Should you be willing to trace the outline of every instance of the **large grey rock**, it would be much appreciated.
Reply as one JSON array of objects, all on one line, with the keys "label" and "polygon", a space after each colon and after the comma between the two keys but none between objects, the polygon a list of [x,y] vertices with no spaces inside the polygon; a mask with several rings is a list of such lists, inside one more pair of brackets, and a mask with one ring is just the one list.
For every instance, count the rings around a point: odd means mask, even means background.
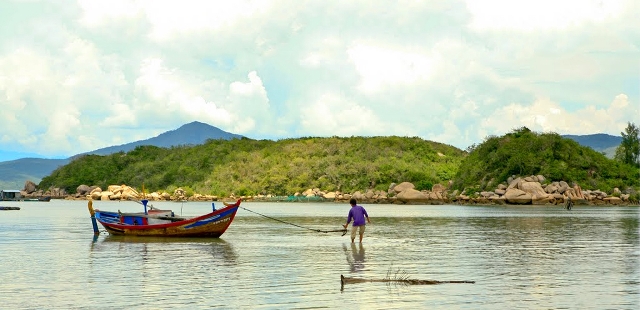
[{"label": "large grey rock", "polygon": [[421,202],[429,200],[429,196],[422,192],[414,189],[413,188],[409,188],[397,194],[397,199],[405,203],[416,202]]},{"label": "large grey rock", "polygon": [[30,181],[26,181],[24,187],[24,191],[28,194],[34,193],[36,190],[36,185],[34,182]]},{"label": "large grey rock", "polygon": [[521,182],[517,188],[523,191],[539,198],[546,198],[549,194],[545,192],[540,183],[536,182]]},{"label": "large grey rock", "polygon": [[508,188],[504,196],[507,202],[513,204],[530,204],[532,200],[531,194],[525,192],[519,189],[515,188]]},{"label": "large grey rock", "polygon": [[415,189],[415,185],[409,182],[402,182],[394,187],[393,189],[396,193],[400,193],[408,189]]},{"label": "large grey rock", "polygon": [[83,185],[79,185],[76,190],[76,193],[81,195],[85,195],[91,192],[91,190],[90,186],[82,184]]},{"label": "large grey rock", "polygon": [[439,184],[434,184],[432,187],[432,192],[439,193],[441,193],[445,191],[446,189],[443,185]]}]

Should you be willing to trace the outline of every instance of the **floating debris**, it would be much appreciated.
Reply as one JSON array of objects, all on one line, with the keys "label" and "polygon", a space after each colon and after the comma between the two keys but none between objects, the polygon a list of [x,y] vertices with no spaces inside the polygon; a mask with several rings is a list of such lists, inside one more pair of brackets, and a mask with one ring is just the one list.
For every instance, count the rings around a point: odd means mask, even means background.
[{"label": "floating debris", "polygon": [[404,271],[398,269],[392,276],[391,270],[389,270],[386,277],[382,279],[367,279],[347,277],[341,274],[341,290],[343,289],[345,284],[350,284],[370,282],[376,282],[391,283],[403,285],[434,285],[438,284],[459,283],[474,284],[476,281],[458,280],[443,281],[433,280],[427,280],[411,279],[408,274]]},{"label": "floating debris", "polygon": [[4,206],[0,206],[0,210],[20,210],[20,207],[14,207]]}]

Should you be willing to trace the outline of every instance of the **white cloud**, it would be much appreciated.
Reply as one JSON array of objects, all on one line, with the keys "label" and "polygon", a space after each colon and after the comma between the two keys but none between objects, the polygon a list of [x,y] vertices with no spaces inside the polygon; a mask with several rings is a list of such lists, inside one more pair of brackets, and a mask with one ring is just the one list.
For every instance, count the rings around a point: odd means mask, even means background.
[{"label": "white cloud", "polygon": [[524,125],[534,130],[576,134],[607,133],[619,135],[629,121],[640,124],[638,109],[640,102],[640,46],[636,17],[640,15],[640,6],[633,1],[467,1],[463,0],[407,1],[394,5],[361,1],[262,1],[81,1],[76,4],[48,2],[46,15],[19,1],[3,5],[0,15],[0,142],[17,150],[52,155],[70,155],[112,145],[146,139],[196,120],[253,138],[284,138],[300,136],[365,135],[398,135],[419,136],[463,148],[490,135],[499,135]]},{"label": "white cloud", "polygon": [[428,56],[420,53],[402,51],[398,49],[379,47],[357,44],[347,50],[350,59],[353,63],[362,80],[360,87],[362,91],[369,92],[384,91],[387,87],[402,84],[412,85],[420,81],[425,81],[433,74],[434,60]]},{"label": "white cloud", "polygon": [[385,129],[385,122],[378,117],[373,111],[367,108],[338,95],[332,94],[324,94],[309,106],[304,106],[300,108],[299,112],[303,117],[301,120],[300,134],[305,135],[330,136],[375,135],[384,135]]},{"label": "white cloud", "polygon": [[207,30],[218,30],[225,27],[230,27],[243,20],[249,22],[251,16],[269,8],[271,1],[266,0],[254,1],[250,0],[226,1],[210,1],[188,0],[177,1],[165,0],[143,0],[139,1],[129,0],[102,1],[97,0],[81,0],[79,3],[83,11],[82,23],[91,27],[101,26],[112,23],[117,23],[122,19],[141,17],[152,26],[152,31],[149,36],[158,40],[169,40],[176,36],[186,35],[192,32],[199,32]]},{"label": "white cloud", "polygon": [[626,0],[564,0],[560,1],[554,0],[522,1],[498,0],[487,0],[483,1],[467,0],[466,5],[472,15],[471,28],[479,30],[506,30],[529,31],[563,29],[582,25],[591,22],[601,22],[619,16],[624,10]]},{"label": "white cloud", "polygon": [[546,98],[537,100],[530,104],[515,103],[508,105],[493,112],[491,117],[482,121],[481,128],[486,132],[505,133],[519,127],[525,126],[532,130],[539,132],[553,132],[564,134],[608,133],[617,135],[628,121],[638,124],[640,120],[640,108],[629,103],[627,94],[618,94],[607,107],[599,108],[592,105],[584,107],[575,111],[568,111],[557,103]]},{"label": "white cloud", "polygon": [[125,18],[132,18],[141,13],[142,8],[139,2],[131,0],[112,0],[108,1],[92,0],[78,0],[78,6],[83,10],[83,15],[80,19],[80,22],[85,25],[91,27],[97,27],[109,22],[116,22],[120,19]]}]

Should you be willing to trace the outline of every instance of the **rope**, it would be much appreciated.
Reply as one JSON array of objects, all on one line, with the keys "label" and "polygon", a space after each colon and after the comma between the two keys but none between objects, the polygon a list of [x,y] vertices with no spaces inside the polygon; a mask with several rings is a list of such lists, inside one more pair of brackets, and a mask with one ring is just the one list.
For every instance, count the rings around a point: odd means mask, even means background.
[{"label": "rope", "polygon": [[301,226],[296,224],[284,221],[265,215],[248,209],[243,207],[238,207],[240,208],[247,211],[264,217],[270,219],[286,224],[309,230],[316,232],[326,233],[333,232],[343,232],[343,237],[346,233],[348,229],[334,230],[326,230],[314,229],[306,227]]}]

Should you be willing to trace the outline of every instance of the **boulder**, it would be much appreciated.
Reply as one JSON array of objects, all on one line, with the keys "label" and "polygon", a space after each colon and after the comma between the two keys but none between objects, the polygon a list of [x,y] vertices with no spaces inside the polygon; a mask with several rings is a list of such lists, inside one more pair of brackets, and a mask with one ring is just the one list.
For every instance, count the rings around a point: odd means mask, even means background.
[{"label": "boulder", "polygon": [[489,198],[490,201],[496,204],[502,205],[506,204],[506,199],[507,198],[498,196],[494,196]]},{"label": "boulder", "polygon": [[36,190],[36,185],[34,182],[30,181],[26,181],[24,185],[24,191],[28,194],[34,193]]},{"label": "boulder", "polygon": [[432,192],[422,192],[427,196],[428,196],[430,200],[442,200],[442,197],[440,193]]},{"label": "boulder", "polygon": [[106,201],[110,200],[110,196],[114,195],[113,194],[112,192],[108,191],[102,191],[100,195],[100,200],[105,201]]},{"label": "boulder", "polygon": [[109,185],[107,189],[107,191],[109,191],[113,193],[116,193],[121,191],[121,186],[119,185]]},{"label": "boulder", "polygon": [[415,185],[409,182],[402,182],[394,187],[393,190],[396,193],[400,193],[408,189],[415,189]]},{"label": "boulder", "polygon": [[555,202],[555,198],[553,198],[553,195],[545,194],[544,196],[540,196],[532,195],[532,196],[531,200],[533,205],[539,205],[552,204]]},{"label": "boulder", "polygon": [[518,188],[519,183],[523,180],[520,178],[515,178],[510,181],[508,186],[507,189],[508,190],[514,188]]},{"label": "boulder", "polygon": [[332,200],[336,198],[336,193],[334,192],[327,192],[329,193],[325,193],[322,197],[325,199],[332,199]]},{"label": "boulder", "polygon": [[569,187],[568,183],[565,182],[565,181],[561,181],[558,183],[558,187],[557,192],[561,194],[565,194],[564,193]]},{"label": "boulder", "polygon": [[97,193],[103,192],[101,191],[103,190],[99,187],[93,187],[93,189],[88,193],[91,194],[98,192]]},{"label": "boulder", "polygon": [[91,188],[87,185],[84,184],[80,185],[76,188],[76,193],[81,195],[85,195],[90,193],[91,192]]},{"label": "boulder", "polygon": [[623,201],[619,198],[614,196],[610,196],[603,199],[603,201],[607,202],[609,204],[614,205],[618,205]]},{"label": "boulder", "polygon": [[524,181],[526,182],[520,182],[519,186],[518,184],[518,189],[530,194],[532,197],[535,196],[541,198],[539,199],[546,198],[548,195],[544,190],[539,182],[528,182]]},{"label": "boulder", "polygon": [[493,196],[496,194],[493,192],[487,191],[483,191],[479,193],[481,194],[480,195],[485,198],[488,198]]},{"label": "boulder", "polygon": [[506,200],[508,203],[517,204],[529,204],[532,202],[532,198],[531,194],[528,193],[516,188],[508,188],[504,196]]},{"label": "boulder", "polygon": [[368,199],[371,199],[376,195],[374,191],[370,189],[363,195]]},{"label": "boulder", "polygon": [[121,193],[123,197],[123,198],[130,199],[136,199],[141,196],[135,189],[129,186],[122,186],[121,189]]},{"label": "boulder", "polygon": [[573,190],[575,197],[575,198],[580,199],[585,199],[583,192],[580,186],[576,184],[573,186]]},{"label": "boulder", "polygon": [[441,193],[445,191],[446,190],[445,186],[444,186],[440,184],[434,184],[432,187],[432,192]]},{"label": "boulder", "polygon": [[414,189],[413,188],[409,188],[397,194],[397,199],[405,203],[414,202],[423,202],[429,200],[429,196],[422,192]]},{"label": "boulder", "polygon": [[357,200],[357,201],[361,201],[365,199],[366,197],[359,191],[355,191],[357,192],[353,193],[351,198],[353,198]]},{"label": "boulder", "polygon": [[396,183],[391,183],[389,187],[388,192],[389,194],[394,193],[395,193],[394,189],[396,185]]}]

